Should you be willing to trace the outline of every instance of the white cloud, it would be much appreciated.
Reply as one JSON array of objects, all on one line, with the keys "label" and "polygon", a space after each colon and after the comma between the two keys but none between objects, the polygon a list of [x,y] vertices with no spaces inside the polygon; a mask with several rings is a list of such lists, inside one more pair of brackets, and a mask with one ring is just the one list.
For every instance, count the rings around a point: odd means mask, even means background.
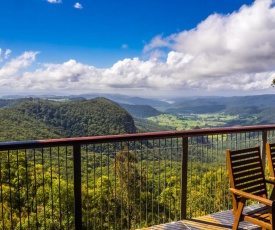
[{"label": "white cloud", "polygon": [[213,91],[229,89],[234,90],[264,90],[270,87],[271,80],[275,77],[275,72],[266,72],[254,74],[242,74],[223,77],[219,78],[213,77],[209,77],[198,80],[190,77],[181,73],[187,63],[194,57],[174,52],[169,53],[166,62],[161,62],[154,59],[143,61],[138,58],[130,59],[125,59],[114,64],[111,68],[103,69],[98,69],[92,66],[86,65],[79,63],[74,60],[70,60],[61,64],[45,64],[40,68],[32,72],[26,72],[20,73],[23,67],[30,66],[35,59],[37,52],[27,52],[9,62],[0,70],[0,88],[8,86],[19,91],[48,91],[73,91],[76,89],[82,92],[90,92],[96,90],[109,90],[113,89],[128,90],[134,91],[135,90],[173,90],[175,94],[177,90],[185,91],[196,90],[199,92],[202,90],[207,91]]},{"label": "white cloud", "polygon": [[62,0],[47,0],[47,2],[52,3],[62,3]]},{"label": "white cloud", "polygon": [[10,54],[11,54],[11,50],[10,49],[6,49],[5,53],[3,54],[1,47],[0,50],[0,61],[1,63],[4,59],[8,59]]},{"label": "white cloud", "polygon": [[[148,45],[144,47],[144,51],[148,53],[150,58],[146,61],[139,58],[125,59],[117,62],[111,68],[101,69],[72,60],[59,64],[47,63],[33,71],[23,72],[23,68],[29,66],[33,63],[38,52],[26,52],[22,55],[6,62],[0,70],[0,89],[7,87],[28,92],[32,90],[47,91],[68,91],[89,92],[97,90],[107,91],[114,90],[136,92],[140,93],[142,91],[161,93],[170,91],[177,97],[177,92],[199,94],[203,92],[221,92],[230,91],[254,94],[258,92],[266,93],[268,90],[272,90],[271,83],[275,75],[275,10],[271,0],[256,0],[252,6],[243,6],[240,10],[227,15],[212,14],[194,29],[171,35],[167,37],[157,36]],[[166,52],[167,47],[171,50]],[[11,52],[6,50],[7,55]]]},{"label": "white cloud", "polygon": [[275,69],[275,64],[274,60],[275,56],[275,11],[272,0],[256,0],[253,5],[249,6],[244,5],[240,10],[227,15],[214,14],[210,16],[195,28],[191,30],[173,34],[167,37],[157,36],[146,46],[143,51],[148,52],[167,47],[175,51],[183,54],[187,54],[193,57],[185,66],[183,74],[187,74],[191,78],[195,77],[200,79],[205,77],[212,76],[221,77],[239,73],[256,73],[260,72],[271,71]]},{"label": "white cloud", "polygon": [[99,85],[97,81],[100,81],[100,71],[95,68],[91,66],[84,65],[80,63],[78,63],[74,60],[70,60],[61,64],[46,64],[41,68],[33,72],[25,72],[21,77],[24,87],[32,89],[52,90],[57,89],[61,89],[65,90],[70,88],[71,90],[76,88],[80,90],[85,89],[96,87]]},{"label": "white cloud", "polygon": [[82,9],[83,8],[82,4],[81,4],[77,2],[76,4],[75,2],[74,8],[78,9]]},{"label": "white cloud", "polygon": [[[21,55],[11,60],[3,65],[0,69],[0,88],[5,87],[12,89],[21,88],[20,84],[22,83],[20,71],[25,68],[30,66],[35,60],[36,56],[39,52],[26,52]],[[26,91],[28,90],[26,87]]]},{"label": "white cloud", "polygon": [[22,68],[27,67],[31,65],[35,59],[36,55],[40,52],[26,52],[24,53],[18,57],[6,63],[5,64],[0,70],[0,78],[5,78],[12,77],[22,69]]},{"label": "white cloud", "polygon": [[9,49],[8,48],[5,52],[4,58],[6,59],[9,58],[9,54],[10,55],[12,51]]}]

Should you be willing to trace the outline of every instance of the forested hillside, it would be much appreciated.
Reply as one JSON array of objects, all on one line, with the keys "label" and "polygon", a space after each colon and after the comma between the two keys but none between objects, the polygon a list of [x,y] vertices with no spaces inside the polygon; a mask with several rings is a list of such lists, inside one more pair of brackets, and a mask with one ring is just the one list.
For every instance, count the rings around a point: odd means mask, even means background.
[{"label": "forested hillside", "polygon": [[2,127],[0,141],[13,140],[36,139],[100,135],[106,135],[122,133],[145,132],[172,130],[181,130],[197,128],[223,127],[227,126],[269,124],[275,123],[274,115],[275,105],[275,95],[266,95],[235,97],[204,97],[175,99],[174,102],[170,101],[169,103],[161,101],[136,97],[131,97],[123,95],[105,95],[109,98],[113,98],[115,102],[102,98],[86,99],[97,95],[90,94],[88,95],[63,96],[46,95],[39,98],[24,98],[14,97],[17,99],[0,99],[0,114]]},{"label": "forested hillside", "polygon": [[24,102],[32,100],[32,98],[21,98],[17,99],[0,99],[0,108],[12,106],[14,106]]},{"label": "forested hillside", "polygon": [[99,135],[117,134],[124,133],[136,133],[136,128],[132,116],[117,104],[106,99],[100,98],[95,99],[71,102],[59,102],[37,99],[29,99],[15,105],[0,109],[0,122],[1,128],[0,135],[1,141],[27,140],[32,139],[38,139],[64,137],[75,137]]},{"label": "forested hillside", "polygon": [[145,118],[153,116],[157,116],[161,114],[162,113],[151,106],[147,105],[135,105],[123,104],[119,104],[125,109],[132,115],[139,118]]}]

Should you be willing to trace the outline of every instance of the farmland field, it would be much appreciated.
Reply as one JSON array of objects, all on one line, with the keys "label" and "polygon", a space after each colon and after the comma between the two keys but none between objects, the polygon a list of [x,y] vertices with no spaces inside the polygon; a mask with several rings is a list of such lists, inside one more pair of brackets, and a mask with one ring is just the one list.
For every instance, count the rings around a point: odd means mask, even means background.
[{"label": "farmland field", "polygon": [[240,122],[240,124],[247,121],[247,120],[248,119],[242,118],[238,115],[229,115],[222,113],[216,113],[212,114],[190,114],[182,115],[160,114],[162,115],[147,118],[147,120],[153,121],[159,125],[164,126],[169,126],[174,128],[177,130],[182,130],[198,128],[223,127],[221,126],[227,126],[231,123],[234,122],[232,123]]}]

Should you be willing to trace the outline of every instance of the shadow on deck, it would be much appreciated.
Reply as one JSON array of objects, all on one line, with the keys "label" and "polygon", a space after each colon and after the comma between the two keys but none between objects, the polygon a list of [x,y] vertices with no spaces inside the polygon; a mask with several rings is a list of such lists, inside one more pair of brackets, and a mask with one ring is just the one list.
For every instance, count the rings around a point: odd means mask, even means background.
[{"label": "shadow on deck", "polygon": [[[174,222],[158,225],[153,226],[151,227],[141,229],[143,230],[183,230],[187,229],[192,230],[201,230],[205,229],[218,230],[225,230],[232,229],[232,226],[234,221],[234,217],[232,214],[232,210],[229,210],[225,211],[211,214],[204,216],[192,219],[188,219],[180,221]],[[261,227],[254,225],[251,224],[245,221],[241,221],[239,227],[240,230],[261,230]],[[253,209],[260,206],[254,205],[247,208],[247,211]]]}]

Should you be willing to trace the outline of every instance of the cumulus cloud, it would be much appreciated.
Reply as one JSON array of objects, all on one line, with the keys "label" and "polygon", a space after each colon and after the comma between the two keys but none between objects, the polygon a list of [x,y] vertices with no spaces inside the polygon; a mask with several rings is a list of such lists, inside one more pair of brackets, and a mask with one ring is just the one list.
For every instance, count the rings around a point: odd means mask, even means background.
[{"label": "cumulus cloud", "polygon": [[[39,52],[24,52],[23,54],[5,63],[0,69],[0,87],[8,87],[11,89],[18,88],[16,87],[21,87],[20,85],[22,82],[20,74],[20,71],[25,68],[30,66],[35,60],[36,56]],[[9,51],[5,53],[9,53],[11,51]]]},{"label": "cumulus cloud", "polygon": [[62,3],[62,0],[47,0],[47,2],[52,3]]},{"label": "cumulus cloud", "polygon": [[74,8],[78,9],[82,9],[83,7],[80,3],[76,2],[78,3],[75,3]]},{"label": "cumulus cloud", "polygon": [[[213,14],[199,24],[194,29],[173,34],[167,37],[157,36],[143,48],[149,58],[143,61],[139,58],[127,59],[116,62],[111,68],[101,69],[80,63],[75,60],[70,60],[60,64],[45,63],[34,71],[23,71],[23,68],[27,67],[34,63],[37,52],[26,52],[20,56],[6,62],[0,70],[0,88],[9,86],[19,90],[37,90],[41,91],[60,90],[90,92],[94,90],[129,90],[133,91],[148,90],[148,92],[163,90],[169,90],[174,93],[178,92],[193,91],[199,93],[205,91],[209,92],[230,90],[252,92],[260,91],[265,93],[267,89],[271,89],[270,85],[275,75],[275,9],[272,0],[257,0],[250,6],[243,5],[239,10],[227,15]],[[6,51],[2,56],[9,55],[11,51]]]},{"label": "cumulus cloud", "polygon": [[183,74],[191,77],[202,78],[211,76],[221,77],[239,73],[256,73],[260,72],[271,71],[275,69],[275,64],[274,60],[275,56],[275,9],[272,0],[257,0],[250,6],[244,5],[237,11],[227,15],[215,14],[211,15],[205,20],[198,24],[196,28],[171,35],[167,37],[157,36],[147,45],[144,48],[144,52],[154,51],[165,47],[182,54],[189,54],[192,58],[185,65]]},{"label": "cumulus cloud", "polygon": [[25,67],[27,67],[31,65],[35,59],[36,55],[40,52],[26,52],[16,58],[13,59],[5,64],[0,70],[0,78],[4,77],[5,78],[14,76],[19,70]]},{"label": "cumulus cloud", "polygon": [[111,68],[101,69],[80,63],[74,60],[70,60],[61,64],[51,64],[47,63],[34,71],[19,72],[25,67],[29,67],[35,59],[37,52],[27,52],[5,64],[0,71],[0,88],[8,86],[20,91],[27,90],[41,91],[73,91],[76,89],[83,92],[90,92],[94,90],[105,90],[116,89],[125,90],[129,89],[134,90],[172,90],[175,92],[178,90],[182,91],[187,90],[199,90],[214,91],[226,89],[239,90],[263,90],[270,87],[270,82],[275,76],[275,72],[267,72],[252,74],[243,74],[227,76],[219,78],[213,77],[204,78],[199,81],[181,73],[184,69],[186,64],[192,59],[192,56],[175,52],[170,52],[165,63],[155,59],[151,59],[147,61],[143,61],[138,58],[130,59],[125,59],[114,64]]},{"label": "cumulus cloud", "polygon": [[22,74],[21,79],[25,87],[32,89],[45,89],[49,90],[54,89],[64,89],[62,90],[70,89],[74,89],[76,88],[80,90],[85,89],[96,87],[100,87],[100,71],[94,67],[86,65],[79,63],[74,60],[70,60],[61,64],[46,64],[41,68],[33,72],[26,72]]}]

